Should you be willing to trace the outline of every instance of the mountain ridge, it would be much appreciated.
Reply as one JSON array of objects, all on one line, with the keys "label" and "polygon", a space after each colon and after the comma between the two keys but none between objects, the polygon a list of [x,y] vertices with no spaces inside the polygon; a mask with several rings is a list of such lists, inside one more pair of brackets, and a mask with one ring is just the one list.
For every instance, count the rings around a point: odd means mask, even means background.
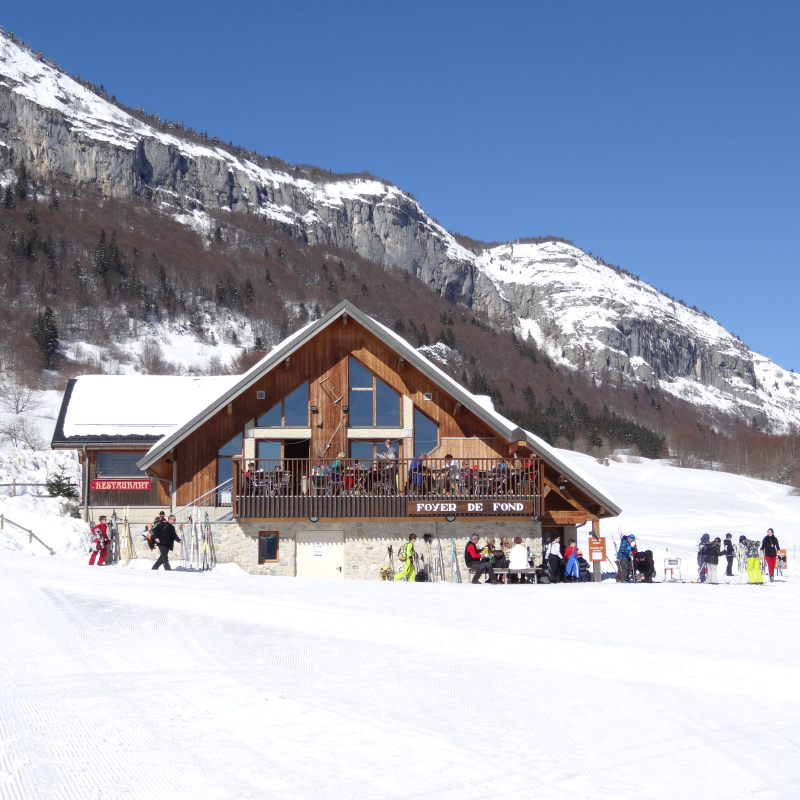
[{"label": "mountain ridge", "polygon": [[446,231],[411,194],[375,176],[336,176],[318,168],[294,166],[210,139],[197,141],[176,123],[145,122],[103,97],[97,88],[81,84],[7,35],[0,36],[0,152],[9,166],[22,162],[41,179],[96,191],[106,198],[147,200],[169,216],[211,237],[210,214],[250,214],[306,243],[352,251],[383,268],[405,270],[422,280],[446,300],[476,310],[515,328],[522,341],[531,339],[558,364],[603,380],[607,376],[659,389],[708,410],[736,417],[754,427],[781,432],[800,422],[795,374],[754,353],[714,320],[679,303],[627,272],[611,267],[559,237],[522,238],[508,243],[483,243]]}]

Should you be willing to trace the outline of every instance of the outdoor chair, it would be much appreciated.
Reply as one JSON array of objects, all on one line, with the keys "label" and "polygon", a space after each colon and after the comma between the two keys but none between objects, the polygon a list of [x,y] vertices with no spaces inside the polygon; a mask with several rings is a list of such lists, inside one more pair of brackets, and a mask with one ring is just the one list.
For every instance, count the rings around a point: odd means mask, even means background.
[{"label": "outdoor chair", "polygon": [[[682,582],[681,569],[681,559],[668,557],[664,559],[664,580],[672,582]],[[675,576],[676,570],[678,576],[676,580]],[[670,576],[671,577],[667,578],[668,571]]]}]

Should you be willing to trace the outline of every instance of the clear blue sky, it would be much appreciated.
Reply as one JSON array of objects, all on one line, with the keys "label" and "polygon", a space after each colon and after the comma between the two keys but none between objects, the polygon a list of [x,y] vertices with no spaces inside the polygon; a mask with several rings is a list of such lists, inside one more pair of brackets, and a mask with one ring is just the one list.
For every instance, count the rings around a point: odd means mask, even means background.
[{"label": "clear blue sky", "polygon": [[0,22],[70,71],[103,85],[121,100],[266,154],[341,171],[370,171],[411,192],[446,227],[487,241],[546,234],[561,235],[712,315],[760,353],[798,371],[796,317],[800,280],[797,234],[800,229],[800,2],[632,2],[560,0],[551,2],[241,2],[227,4],[141,0],[134,4],[39,2],[5,6]]}]

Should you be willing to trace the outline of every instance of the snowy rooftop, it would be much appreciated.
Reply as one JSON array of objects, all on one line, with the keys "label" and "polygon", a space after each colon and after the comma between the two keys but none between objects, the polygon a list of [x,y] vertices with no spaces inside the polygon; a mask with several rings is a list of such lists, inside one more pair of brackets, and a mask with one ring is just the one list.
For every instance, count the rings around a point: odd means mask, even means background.
[{"label": "snowy rooftop", "polygon": [[237,381],[238,377],[191,377],[122,375],[118,376],[92,375],[80,377],[75,381],[64,418],[63,435],[69,438],[81,438],[89,436],[162,436],[186,418],[192,416],[207,405],[210,399],[220,394]]}]

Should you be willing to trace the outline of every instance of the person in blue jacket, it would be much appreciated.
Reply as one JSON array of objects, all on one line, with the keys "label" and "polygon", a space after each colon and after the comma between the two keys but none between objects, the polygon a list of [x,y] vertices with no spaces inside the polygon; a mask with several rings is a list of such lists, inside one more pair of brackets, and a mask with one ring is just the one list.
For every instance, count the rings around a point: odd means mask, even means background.
[{"label": "person in blue jacket", "polygon": [[617,553],[617,558],[620,569],[620,580],[624,582],[629,580],[631,565],[631,556],[632,548],[629,542],[628,536],[622,535],[619,549]]}]

